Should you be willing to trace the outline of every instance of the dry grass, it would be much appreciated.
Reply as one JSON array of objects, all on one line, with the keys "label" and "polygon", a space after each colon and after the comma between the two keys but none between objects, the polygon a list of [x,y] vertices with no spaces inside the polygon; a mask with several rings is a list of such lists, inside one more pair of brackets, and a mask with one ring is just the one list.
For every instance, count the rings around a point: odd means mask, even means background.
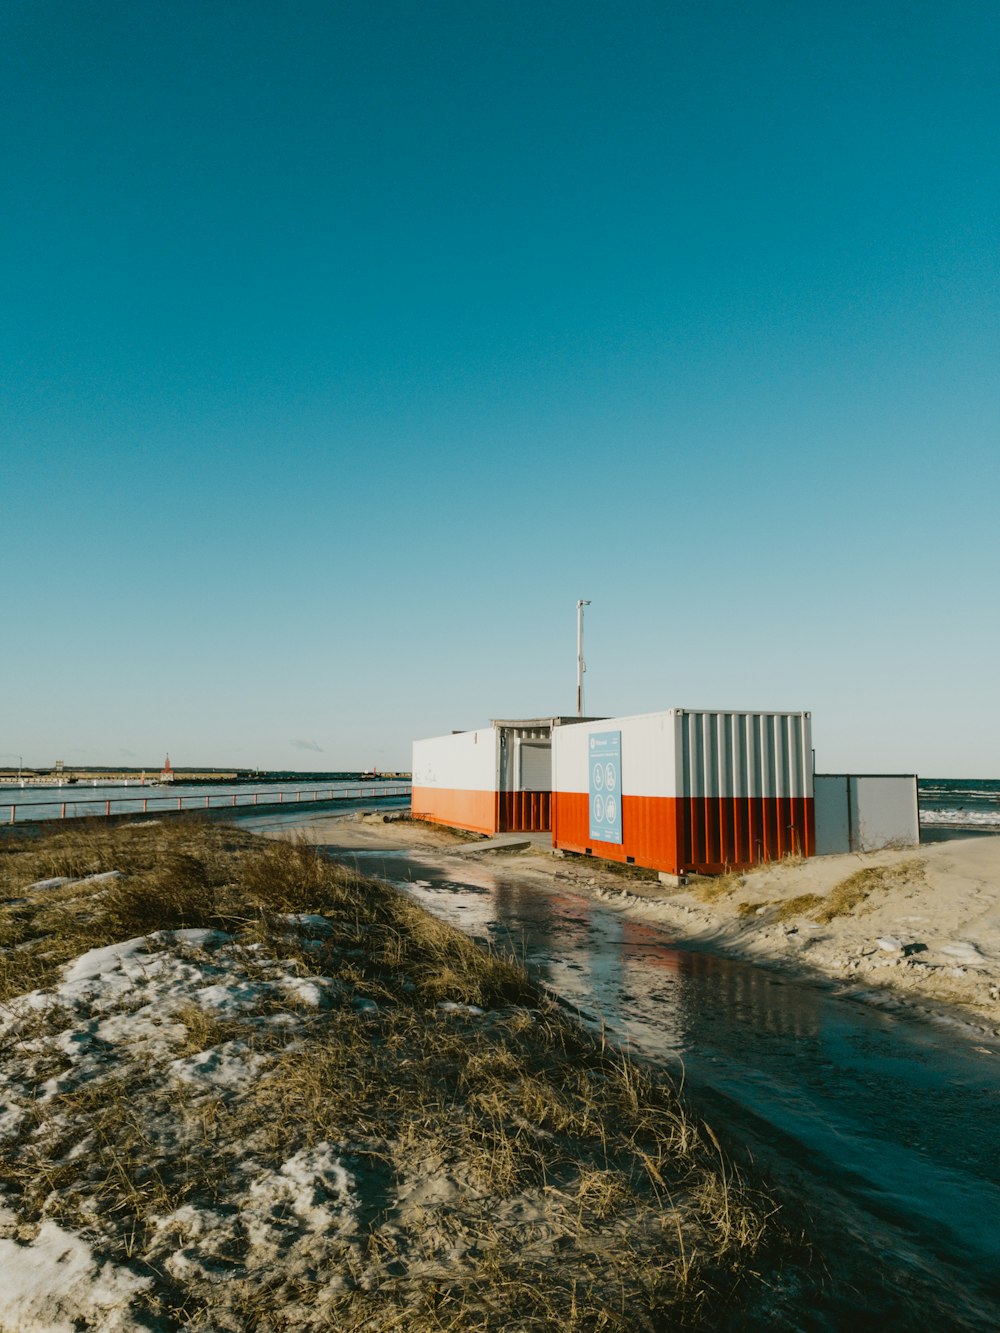
[{"label": "dry grass", "polygon": [[729,896],[736,890],[744,886],[746,877],[745,872],[732,871],[716,876],[690,876],[687,887],[688,891],[702,902],[711,903]]},{"label": "dry grass", "polygon": [[[813,914],[816,909],[826,903],[827,899],[822,895],[810,892],[784,900],[778,900],[776,904],[770,904],[776,907],[771,919],[780,922],[808,914]],[[755,904],[751,910],[755,910],[763,904]]]},{"label": "dry grass", "polygon": [[[223,1020],[192,1004],[172,1013],[174,1058],[237,1041],[262,1062],[261,1071],[237,1097],[199,1096],[167,1083],[162,1067],[134,1052],[127,1067],[36,1100],[0,1164],[0,1186],[28,1235],[44,1217],[87,1233],[102,1255],[151,1275],[145,1317],[165,1327],[200,1329],[548,1329],[659,1329],[724,1317],[751,1263],[777,1235],[768,1201],[742,1184],[711,1135],[685,1112],[669,1082],[586,1034],[543,998],[516,963],[484,951],[392,889],[333,866],[303,844],[262,842],[221,825],[178,822],[154,827],[60,833],[43,841],[0,844],[0,982],[6,999],[56,980],[61,964],[83,950],[152,931],[183,926],[216,926],[237,937],[230,955],[259,970],[262,957],[303,977],[333,978],[340,1003],[271,1025],[266,1006]],[[325,1143],[343,1144],[366,1191],[362,1235],[317,1237],[306,1262],[259,1264],[239,1226],[207,1256],[212,1280],[178,1276],[169,1259],[181,1241],[183,1208],[225,1216],[262,1173],[278,1171],[292,1154]],[[30,1014],[8,1026],[7,1051],[40,1062],[46,1036],[66,1028],[65,1013]],[[35,879],[121,870],[118,880],[32,891]],[[439,1181],[442,1198],[404,1203],[414,1179]],[[288,913],[322,914],[323,931],[296,929]],[[49,1058],[32,1066],[36,1079],[60,1073],[56,1043]],[[442,1011],[442,999],[488,1011]],[[357,1000],[377,1005],[360,1017]]]},{"label": "dry grass", "polygon": [[872,894],[885,891],[902,884],[922,879],[925,864],[922,860],[914,858],[894,865],[871,867],[858,871],[836,885],[827,896],[823,907],[816,912],[815,919],[821,922],[827,922],[837,916],[850,913],[866,901]]},{"label": "dry grass", "polygon": [[[905,883],[917,881],[922,878],[925,864],[922,860],[916,858],[890,865],[868,867],[854,873],[838,883],[826,894],[808,893],[777,902],[771,920],[784,921],[799,916],[808,915],[816,922],[826,924],[838,917],[850,914],[860,908],[873,895]],[[752,912],[762,905],[740,904]]]},{"label": "dry grass", "polygon": [[[776,862],[765,862],[739,870],[730,870],[720,875],[700,876],[689,876],[688,891],[701,901],[711,903],[730,896],[736,891],[746,886],[748,877],[763,871],[771,871],[776,867],[795,868],[805,864],[805,857],[796,853],[789,853]],[[738,910],[745,906],[741,904]]]}]

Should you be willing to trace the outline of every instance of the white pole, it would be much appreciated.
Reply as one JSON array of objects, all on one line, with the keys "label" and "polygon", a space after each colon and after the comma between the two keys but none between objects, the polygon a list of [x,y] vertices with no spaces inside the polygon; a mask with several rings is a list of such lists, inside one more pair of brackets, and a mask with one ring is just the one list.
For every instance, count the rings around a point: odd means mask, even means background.
[{"label": "white pole", "polygon": [[589,600],[579,599],[577,603],[577,717],[583,717],[583,675],[586,669],[583,653],[583,608],[590,604]]}]

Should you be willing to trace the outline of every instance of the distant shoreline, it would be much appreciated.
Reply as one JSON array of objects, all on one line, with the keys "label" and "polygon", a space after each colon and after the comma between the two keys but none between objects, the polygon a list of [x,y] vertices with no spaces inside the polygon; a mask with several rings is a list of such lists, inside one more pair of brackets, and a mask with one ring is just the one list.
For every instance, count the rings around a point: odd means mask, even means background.
[{"label": "distant shoreline", "polygon": [[0,769],[0,786],[55,788],[96,783],[104,785],[192,785],[210,783],[217,785],[232,784],[264,784],[280,782],[300,782],[309,783],[410,780],[410,772],[384,771],[374,772],[370,770],[320,772],[285,770],[238,771],[232,770],[190,769],[173,770],[172,775],[164,783],[157,768],[147,769],[68,769],[60,773],[54,770]]},{"label": "distant shoreline", "polygon": [[920,845],[938,843],[955,840],[980,837],[1000,837],[1000,826],[967,825],[949,823],[940,825],[928,824],[920,824]]}]

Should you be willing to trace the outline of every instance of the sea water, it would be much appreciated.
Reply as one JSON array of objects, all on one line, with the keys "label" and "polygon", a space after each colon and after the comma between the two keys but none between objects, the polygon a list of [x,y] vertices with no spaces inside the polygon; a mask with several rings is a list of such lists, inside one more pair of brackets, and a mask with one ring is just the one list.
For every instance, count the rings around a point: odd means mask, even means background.
[{"label": "sea water", "polygon": [[918,783],[918,798],[921,831],[942,833],[950,831],[966,833],[991,832],[1000,834],[1000,780],[944,779],[919,778]]},{"label": "sea water", "polygon": [[85,781],[59,786],[24,786],[8,783],[0,784],[0,824],[104,815],[149,815],[181,809],[192,812],[238,807],[244,814],[246,807],[276,803],[282,793],[283,802],[305,801],[344,800],[356,795],[370,798],[390,787],[394,790],[407,787],[406,783],[371,779],[336,780],[303,778],[276,782],[200,783],[196,784],[114,783]]}]

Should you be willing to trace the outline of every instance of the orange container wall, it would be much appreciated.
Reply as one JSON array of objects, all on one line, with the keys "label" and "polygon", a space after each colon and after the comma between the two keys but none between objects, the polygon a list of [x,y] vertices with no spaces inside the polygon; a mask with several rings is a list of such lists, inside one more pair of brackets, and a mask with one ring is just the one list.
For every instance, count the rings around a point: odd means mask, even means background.
[{"label": "orange container wall", "polygon": [[555,792],[552,803],[553,846],[624,863],[628,862],[667,873],[723,873],[792,855],[813,856],[815,844],[814,801],[808,798],[686,798],[622,796],[622,821],[625,840],[621,845],[602,842],[589,838],[589,796],[585,793]]},{"label": "orange container wall", "polygon": [[665,797],[622,797],[622,823],[627,840],[621,845],[595,841],[589,837],[590,815],[588,794],[556,791],[552,795],[552,823],[553,845],[558,848],[585,854],[588,850],[595,856],[624,863],[629,861],[649,868],[677,873],[673,868],[677,860],[677,800]]},{"label": "orange container wall", "polygon": [[548,832],[551,828],[551,793],[534,791],[489,792],[439,788],[416,788],[412,788],[411,811],[413,817],[490,835],[499,832]]},{"label": "orange container wall", "polygon": [[546,791],[507,791],[498,793],[499,807],[498,830],[502,832],[548,832],[551,828],[551,793]]},{"label": "orange container wall", "polygon": [[722,873],[729,869],[740,869],[789,856],[812,856],[815,852],[815,807],[813,797],[714,797],[692,798],[679,803],[679,857],[685,869],[702,873]]},{"label": "orange container wall", "polygon": [[432,787],[412,787],[411,812],[413,817],[490,835],[498,831],[498,793],[491,791],[478,791]]}]

